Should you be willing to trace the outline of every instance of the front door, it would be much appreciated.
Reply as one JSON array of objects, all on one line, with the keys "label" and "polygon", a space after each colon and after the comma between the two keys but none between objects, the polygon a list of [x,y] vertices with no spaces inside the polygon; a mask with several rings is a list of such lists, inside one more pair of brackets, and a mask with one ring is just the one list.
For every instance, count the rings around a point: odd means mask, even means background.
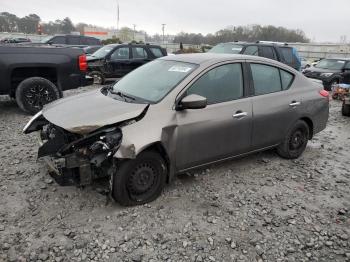
[{"label": "front door", "polygon": [[110,77],[121,77],[131,71],[130,56],[130,50],[129,46],[125,46],[123,47],[118,47],[118,48],[114,50],[107,62],[108,71],[110,75]]},{"label": "front door", "polygon": [[178,127],[176,155],[176,165],[178,170],[182,170],[210,162],[241,154],[249,151],[251,143],[252,119],[252,109],[251,98],[244,98],[244,85],[242,67],[241,63],[235,63],[222,65],[214,68],[204,74],[192,85],[187,90],[185,95],[193,94],[197,94],[207,98],[208,104],[206,108],[202,109],[185,110],[177,112],[177,119]]}]

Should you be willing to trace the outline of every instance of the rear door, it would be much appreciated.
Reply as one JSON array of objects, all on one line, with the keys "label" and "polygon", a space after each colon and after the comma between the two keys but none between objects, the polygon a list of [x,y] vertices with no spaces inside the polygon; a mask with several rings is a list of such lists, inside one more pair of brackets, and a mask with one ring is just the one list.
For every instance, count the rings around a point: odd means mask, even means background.
[{"label": "rear door", "polygon": [[291,125],[299,118],[300,112],[300,106],[302,102],[300,91],[290,88],[294,79],[294,75],[290,72],[271,65],[260,63],[255,63],[251,62],[250,65],[253,89],[253,95],[252,99],[254,119],[253,124],[252,146],[254,150],[272,146],[280,143],[285,136]]},{"label": "rear door", "polygon": [[176,165],[178,170],[182,170],[217,160],[240,154],[249,151],[251,143],[252,119],[252,108],[251,99],[245,96],[244,90],[245,82],[243,79],[243,70],[242,63],[234,63],[216,66],[205,73],[194,82],[187,90],[185,95],[192,94],[197,94],[207,98],[208,104],[206,108],[200,109],[178,111],[176,115],[178,124],[178,134],[176,156]]},{"label": "rear door", "polygon": [[130,71],[131,71],[148,62],[152,60],[151,59],[145,48],[141,46],[132,46],[131,49],[131,56],[130,67]]}]

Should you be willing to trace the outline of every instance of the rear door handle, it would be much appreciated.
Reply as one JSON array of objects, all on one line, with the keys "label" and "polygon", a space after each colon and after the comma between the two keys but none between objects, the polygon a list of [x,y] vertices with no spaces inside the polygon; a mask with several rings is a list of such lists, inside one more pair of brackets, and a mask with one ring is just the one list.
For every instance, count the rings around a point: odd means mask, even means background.
[{"label": "rear door handle", "polygon": [[302,103],[297,101],[291,101],[293,102],[289,104],[289,106],[294,107],[298,106]]},{"label": "rear door handle", "polygon": [[233,116],[233,118],[237,119],[241,119],[247,116],[249,114],[247,112],[237,111]]}]

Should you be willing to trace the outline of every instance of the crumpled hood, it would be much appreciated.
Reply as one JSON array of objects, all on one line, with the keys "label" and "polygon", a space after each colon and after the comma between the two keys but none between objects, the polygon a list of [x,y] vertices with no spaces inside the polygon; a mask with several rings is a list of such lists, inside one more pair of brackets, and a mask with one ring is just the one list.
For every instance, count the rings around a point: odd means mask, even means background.
[{"label": "crumpled hood", "polygon": [[92,132],[104,126],[113,124],[134,118],[140,115],[148,105],[146,104],[141,104],[129,103],[113,99],[113,98],[103,95],[99,89],[92,91],[69,97],[58,100],[45,106],[42,112],[44,117],[50,122],[72,133],[85,134]]}]

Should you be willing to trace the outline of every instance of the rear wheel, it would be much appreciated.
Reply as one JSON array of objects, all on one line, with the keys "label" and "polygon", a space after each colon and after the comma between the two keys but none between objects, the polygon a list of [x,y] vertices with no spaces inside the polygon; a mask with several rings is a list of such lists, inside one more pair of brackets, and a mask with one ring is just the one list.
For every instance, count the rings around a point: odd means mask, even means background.
[{"label": "rear wheel", "polygon": [[335,80],[332,80],[328,87],[324,88],[328,91],[332,91],[338,86],[339,82],[339,80],[337,79],[333,79]]},{"label": "rear wheel", "polygon": [[160,195],[165,184],[167,172],[166,164],[162,157],[157,152],[151,151],[144,151],[136,159],[128,160],[120,164],[113,178],[113,190],[112,194],[114,199],[122,205],[129,206],[139,205],[153,201]]},{"label": "rear wheel", "polygon": [[17,87],[15,95],[16,101],[19,107],[24,111],[31,114],[34,114],[38,112],[42,109],[44,105],[49,103],[61,97],[61,93],[58,87],[50,81],[44,78],[38,77],[33,77],[23,80]]},{"label": "rear wheel", "polygon": [[344,100],[343,102],[342,107],[342,115],[345,116],[350,116],[350,104],[346,104]]},{"label": "rear wheel", "polygon": [[283,142],[277,147],[277,153],[282,157],[288,159],[294,159],[299,157],[304,151],[307,145],[309,137],[309,127],[305,121],[299,120],[288,133],[285,138]]}]

